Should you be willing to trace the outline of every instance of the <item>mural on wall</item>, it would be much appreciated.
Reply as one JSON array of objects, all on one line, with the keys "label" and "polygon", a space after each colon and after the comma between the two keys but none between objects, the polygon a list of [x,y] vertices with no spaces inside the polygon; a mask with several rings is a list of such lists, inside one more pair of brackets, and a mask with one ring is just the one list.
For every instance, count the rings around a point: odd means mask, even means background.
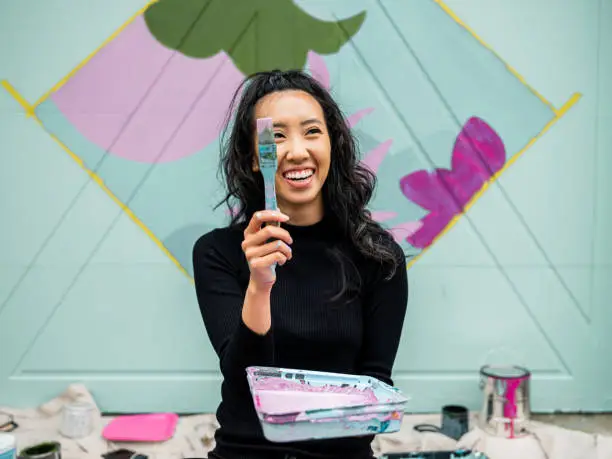
[{"label": "mural on wall", "polygon": [[304,8],[291,0],[159,0],[138,13],[112,38],[36,105],[33,111],[45,129],[69,149],[130,212],[132,216],[185,272],[191,273],[191,250],[196,237],[228,220],[224,209],[212,210],[222,194],[217,180],[218,140],[232,95],[244,76],[259,70],[301,68],[310,72],[338,98],[362,147],[363,161],[378,175],[379,187],[371,206],[373,217],[387,227],[409,255],[417,255],[429,247],[469,205],[486,184],[494,178],[561,114],[531,89],[465,28],[439,0],[418,2],[320,2]]},{"label": "mural on wall", "polygon": [[325,54],[336,53],[359,30],[366,16],[365,11],[346,19],[335,21],[323,21],[308,14],[291,0],[210,0],[160,0],[148,7],[143,16],[150,32],[161,44],[186,56],[196,58],[211,58],[221,52],[226,53],[240,72],[245,75],[276,68],[283,69],[303,68],[309,51]]}]

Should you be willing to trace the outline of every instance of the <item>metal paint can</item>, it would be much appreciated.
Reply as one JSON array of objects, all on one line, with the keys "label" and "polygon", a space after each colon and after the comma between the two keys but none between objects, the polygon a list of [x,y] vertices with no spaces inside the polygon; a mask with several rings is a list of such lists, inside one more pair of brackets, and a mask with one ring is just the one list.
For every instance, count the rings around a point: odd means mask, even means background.
[{"label": "metal paint can", "polygon": [[63,436],[74,439],[84,438],[92,432],[93,428],[93,418],[94,406],[85,402],[77,402],[66,405],[63,410],[60,432]]},{"label": "metal paint can", "polygon": [[54,441],[39,444],[26,448],[20,452],[19,459],[61,459],[61,443]]},{"label": "metal paint can", "polygon": [[16,439],[14,435],[6,433],[0,433],[0,459],[17,459],[17,454]]},{"label": "metal paint can", "polygon": [[483,391],[484,399],[482,409],[480,413],[479,422],[481,429],[490,434],[498,437],[511,438],[521,437],[527,434],[526,426],[530,418],[530,405],[529,394],[531,374],[527,369],[517,366],[494,366],[486,365],[480,369],[480,386]]}]

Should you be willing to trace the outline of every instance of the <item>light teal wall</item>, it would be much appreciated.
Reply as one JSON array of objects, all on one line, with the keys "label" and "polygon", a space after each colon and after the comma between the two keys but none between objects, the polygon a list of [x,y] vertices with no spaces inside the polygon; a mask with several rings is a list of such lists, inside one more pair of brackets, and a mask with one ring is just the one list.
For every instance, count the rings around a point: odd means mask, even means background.
[{"label": "light teal wall", "polygon": [[[300,0],[296,3],[311,15],[331,21],[366,11],[366,19],[354,38],[333,55],[311,56],[310,69],[329,74],[330,87],[349,116],[364,110],[355,130],[370,165],[378,164],[379,189],[372,206],[383,223],[396,230],[415,227],[428,211],[402,193],[398,181],[419,169],[448,168],[456,135],[469,116],[479,116],[494,128],[504,144],[508,167],[431,247],[425,248],[399,237],[406,251],[419,256],[409,269],[411,293],[403,339],[395,370],[396,383],[412,397],[410,411],[434,411],[449,401],[479,407],[478,368],[485,362],[521,363],[534,371],[532,403],[534,410],[612,410],[612,341],[607,330],[612,329],[612,207],[610,203],[612,160],[612,0],[503,0],[340,1]],[[145,0],[24,0],[0,2],[0,216],[0,405],[34,405],[62,391],[71,381],[85,382],[105,411],[214,411],[219,398],[218,365],[201,323],[190,277],[189,249],[198,234],[223,222],[224,212],[209,208],[219,190],[214,176],[217,150],[216,129],[228,89],[241,76],[222,55],[206,61],[179,60],[162,73],[164,54],[143,26],[130,38],[120,34],[106,49],[97,54],[61,86],[57,85],[145,4]],[[171,135],[185,102],[198,97],[202,83],[192,76],[214,85],[170,146],[172,159],[161,163],[150,160]],[[124,125],[136,92],[142,91],[143,105],[125,135],[110,128]],[[137,62],[144,80],[134,80],[133,91],[121,92],[133,74],[125,65]],[[145,80],[159,69],[162,80],[150,94],[143,90]],[[136,45],[132,60],[124,60],[128,42]],[[223,77],[215,79],[210,68],[218,64]],[[140,62],[138,52],[158,56]],[[116,133],[120,141],[103,144]]]}]

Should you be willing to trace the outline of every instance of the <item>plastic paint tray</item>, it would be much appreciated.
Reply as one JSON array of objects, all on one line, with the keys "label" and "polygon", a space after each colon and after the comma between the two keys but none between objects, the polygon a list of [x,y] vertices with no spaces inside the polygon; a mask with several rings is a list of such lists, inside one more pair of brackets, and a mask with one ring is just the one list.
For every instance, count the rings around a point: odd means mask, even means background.
[{"label": "plastic paint tray", "polygon": [[345,437],[397,432],[400,428],[407,399],[399,390],[372,377],[346,374],[265,367],[248,367],[247,377],[253,400],[265,436],[269,441],[280,442]]}]

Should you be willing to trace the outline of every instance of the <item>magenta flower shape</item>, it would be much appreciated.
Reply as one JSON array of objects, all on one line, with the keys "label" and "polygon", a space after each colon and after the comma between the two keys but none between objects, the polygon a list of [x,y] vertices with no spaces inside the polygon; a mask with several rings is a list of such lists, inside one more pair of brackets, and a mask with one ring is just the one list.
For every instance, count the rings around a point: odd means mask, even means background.
[{"label": "magenta flower shape", "polygon": [[403,177],[400,181],[401,191],[406,197],[429,212],[421,221],[421,227],[405,239],[415,248],[427,248],[457,214],[462,213],[466,205],[483,186],[488,181],[503,168],[506,160],[506,154],[503,142],[497,133],[483,120],[477,117],[472,117],[465,124],[456,139],[452,153],[451,169],[437,169],[433,171],[419,170]]}]

